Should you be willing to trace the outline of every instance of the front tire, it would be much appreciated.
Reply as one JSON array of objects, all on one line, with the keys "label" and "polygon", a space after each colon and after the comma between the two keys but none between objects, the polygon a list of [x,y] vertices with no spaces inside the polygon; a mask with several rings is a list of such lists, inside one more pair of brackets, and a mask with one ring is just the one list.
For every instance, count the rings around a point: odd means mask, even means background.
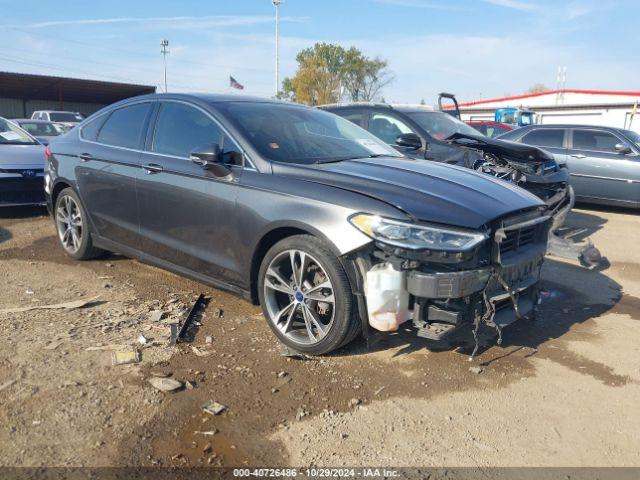
[{"label": "front tire", "polygon": [[104,252],[93,245],[89,229],[87,216],[78,196],[72,188],[66,188],[60,192],[56,200],[54,211],[54,217],[59,240],[62,247],[67,255],[76,260],[86,260],[95,258]]},{"label": "front tire", "polygon": [[342,264],[323,241],[310,235],[298,235],[281,240],[269,250],[262,261],[258,279],[258,290],[261,305],[269,326],[280,341],[293,350],[313,355],[321,355],[332,351],[350,342],[356,335],[359,330],[359,322],[355,314],[352,290]]}]

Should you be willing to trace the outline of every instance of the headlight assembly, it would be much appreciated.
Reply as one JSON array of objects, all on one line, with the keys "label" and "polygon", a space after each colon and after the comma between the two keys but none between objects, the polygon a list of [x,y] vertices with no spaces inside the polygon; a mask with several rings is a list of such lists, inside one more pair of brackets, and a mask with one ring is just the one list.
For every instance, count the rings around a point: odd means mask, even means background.
[{"label": "headlight assembly", "polygon": [[350,217],[349,222],[359,230],[375,240],[388,244],[404,248],[417,250],[422,249],[438,250],[442,251],[459,252],[470,250],[488,238],[486,234],[479,232],[436,227],[436,226],[421,225],[395,220],[388,219],[374,215],[359,213]]}]

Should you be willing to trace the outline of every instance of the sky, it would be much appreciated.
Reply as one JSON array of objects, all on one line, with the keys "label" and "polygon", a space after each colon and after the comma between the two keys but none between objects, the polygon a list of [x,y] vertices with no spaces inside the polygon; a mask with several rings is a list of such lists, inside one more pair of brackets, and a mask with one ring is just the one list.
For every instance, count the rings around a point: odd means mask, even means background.
[{"label": "sky", "polygon": [[[385,59],[395,79],[382,93],[387,102],[416,103],[423,99],[432,105],[441,91],[453,92],[463,101],[522,93],[538,82],[555,89],[558,66],[567,66],[566,88],[621,90],[640,90],[639,41],[637,20],[640,16],[640,0],[286,0],[280,9],[280,78],[295,74],[297,52],[318,42],[336,43],[345,47],[356,46],[368,56]],[[245,86],[243,93],[270,97],[274,93],[275,47],[274,8],[270,0],[107,0],[0,0],[0,40],[0,71],[32,73],[156,85],[162,91],[163,72],[160,42],[164,37],[170,41],[167,59],[168,91],[229,92],[229,75]]]}]

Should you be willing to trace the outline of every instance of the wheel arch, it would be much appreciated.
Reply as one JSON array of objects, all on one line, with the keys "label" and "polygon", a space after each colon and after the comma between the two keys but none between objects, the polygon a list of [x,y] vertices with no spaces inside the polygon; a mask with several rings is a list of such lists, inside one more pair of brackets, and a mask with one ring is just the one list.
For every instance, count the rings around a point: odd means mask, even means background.
[{"label": "wheel arch", "polygon": [[340,259],[341,253],[334,243],[325,235],[315,228],[307,224],[299,223],[296,222],[278,225],[272,225],[260,238],[257,242],[253,250],[253,254],[251,260],[249,273],[251,301],[256,305],[259,303],[257,286],[259,269],[263,259],[267,252],[277,243],[286,238],[298,235],[310,235],[323,240],[335,255]]}]

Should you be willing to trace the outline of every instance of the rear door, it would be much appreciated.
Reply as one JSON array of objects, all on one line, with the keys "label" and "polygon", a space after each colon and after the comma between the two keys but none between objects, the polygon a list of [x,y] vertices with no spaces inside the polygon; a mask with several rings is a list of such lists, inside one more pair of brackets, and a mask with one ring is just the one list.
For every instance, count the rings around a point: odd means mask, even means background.
[{"label": "rear door", "polygon": [[595,128],[573,128],[572,133],[572,139],[569,150],[569,167],[571,175],[571,181],[577,196],[581,197],[632,203],[640,201],[640,195],[637,188],[640,183],[640,174],[637,154],[619,154],[615,149],[615,144],[628,142],[612,132]]},{"label": "rear door", "polygon": [[152,109],[152,102],[141,102],[122,107],[102,116],[83,126],[80,132],[80,150],[77,154],[81,161],[75,171],[81,196],[89,212],[97,234],[106,239],[131,248],[139,248],[139,229],[136,196],[136,177],[140,167],[140,155],[147,126]]},{"label": "rear door", "polygon": [[[138,175],[137,188],[143,251],[163,261],[207,276],[236,281],[239,269],[234,254],[236,227],[235,205],[242,165],[233,165],[233,159],[240,156],[231,154],[240,150],[218,123],[209,113],[193,105],[178,101],[165,101],[160,104],[153,133],[148,140]],[[189,157],[192,150],[203,145],[214,143],[220,144],[234,173],[231,177],[219,178],[191,161]]]}]

